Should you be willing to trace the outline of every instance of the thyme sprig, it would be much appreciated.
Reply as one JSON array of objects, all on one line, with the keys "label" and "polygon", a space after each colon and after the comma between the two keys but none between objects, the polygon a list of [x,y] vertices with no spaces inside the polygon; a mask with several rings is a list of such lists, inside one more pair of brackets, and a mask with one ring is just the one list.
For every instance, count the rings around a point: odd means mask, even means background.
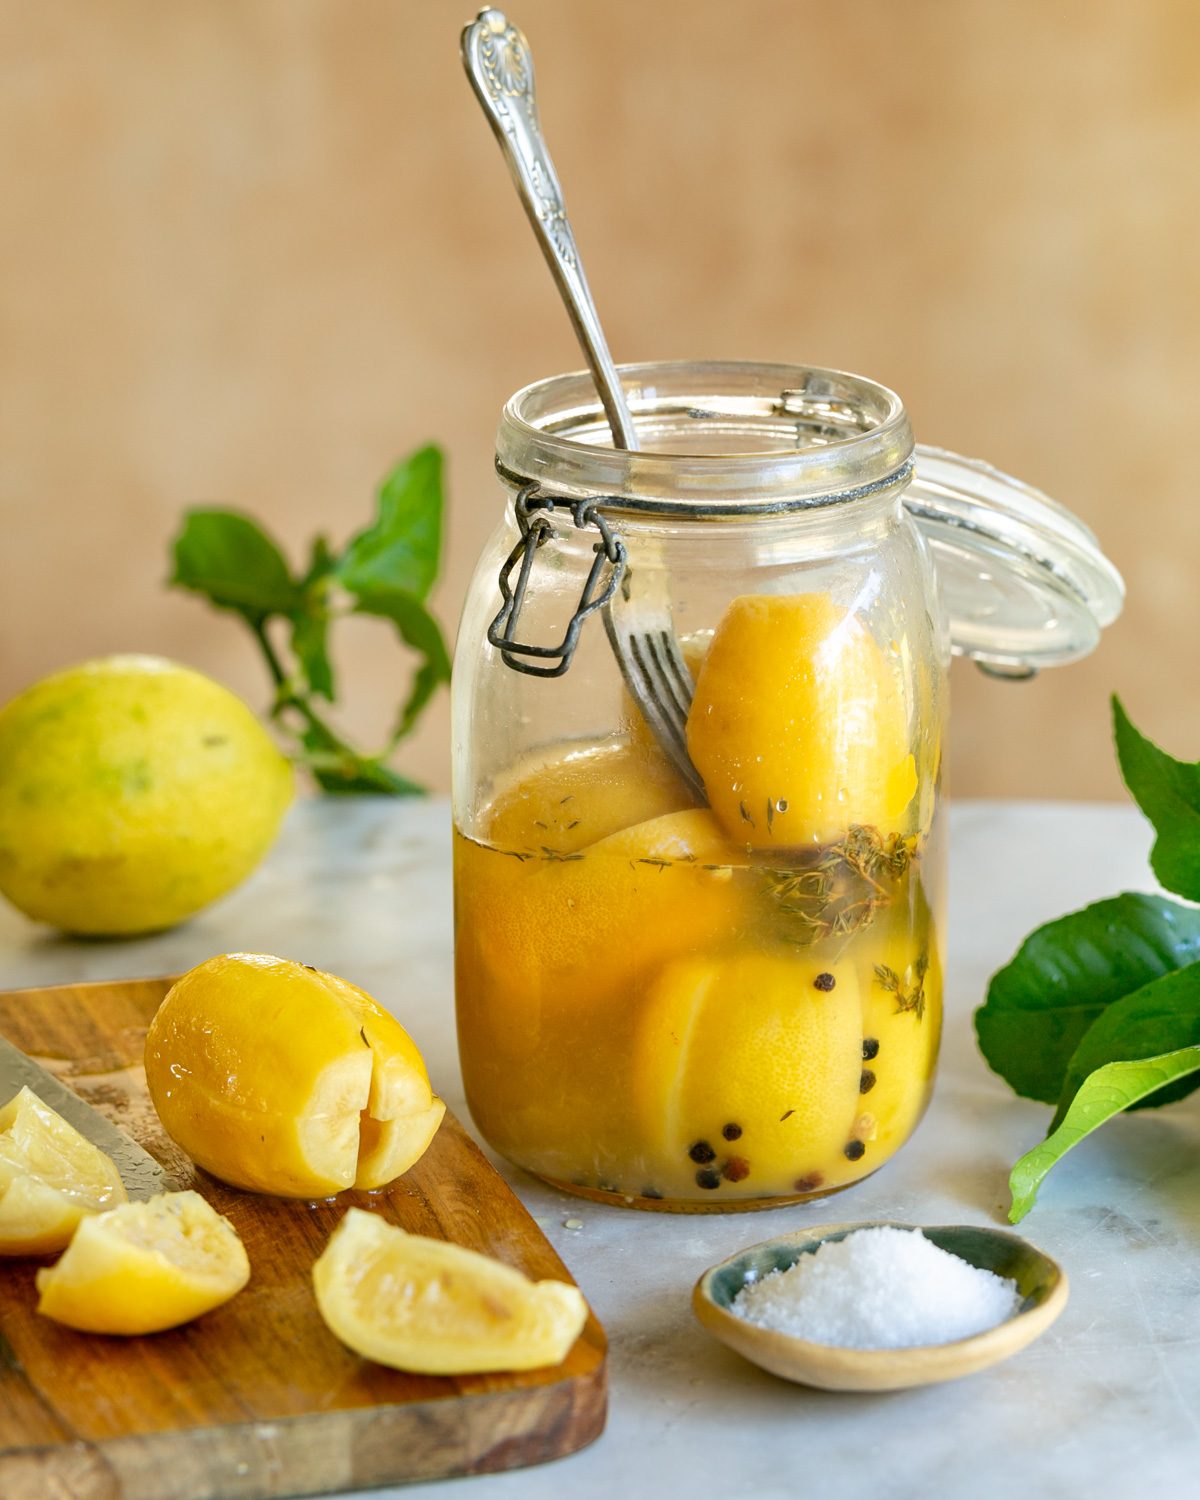
[{"label": "thyme sprig", "polygon": [[898,974],[887,964],[877,964],[875,968],[876,982],[887,992],[895,997],[897,1014],[914,1013],[918,1022],[924,1019],[925,1003],[924,984],[929,965],[928,954],[922,953],[913,965],[914,981],[912,988],[906,991]]},{"label": "thyme sprig", "polygon": [[891,904],[895,884],[906,874],[916,856],[916,839],[895,834],[883,835],[874,827],[853,824],[841,841],[817,849],[810,864],[799,868],[768,868],[762,872],[780,913],[803,934],[803,942],[812,943],[831,937],[848,937],[869,925],[881,909]]}]

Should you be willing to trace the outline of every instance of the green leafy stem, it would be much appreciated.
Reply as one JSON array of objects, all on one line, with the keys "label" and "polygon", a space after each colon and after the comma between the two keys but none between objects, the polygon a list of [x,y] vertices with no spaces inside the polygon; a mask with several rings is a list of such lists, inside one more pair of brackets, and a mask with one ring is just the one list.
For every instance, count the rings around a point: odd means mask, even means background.
[{"label": "green leafy stem", "polygon": [[[278,544],[250,517],[228,509],[190,509],[172,545],[172,585],[200,594],[215,607],[235,613],[245,621],[260,648],[275,691],[270,715],[291,738],[293,759],[306,767],[326,792],[419,795],[425,790],[387,764],[440,685],[450,680],[450,661],[440,627],[424,602],[436,577],[440,555],[444,504],[441,450],[428,445],[397,464],[379,487],[375,519],[335,553],[322,535],[313,541],[306,571],[295,575]],[[361,614],[387,620],[416,659],[410,687],[386,743],[373,754],[356,749],[330,722],[318,701],[337,703],[337,679],[329,647],[330,627],[338,618]]]},{"label": "green leafy stem", "polygon": [[[1017,1161],[1010,1178],[1013,1223],[1027,1213],[1047,1172],[1080,1139],[1119,1112],[1176,1102],[1200,1086],[1200,909],[1161,896],[1125,893],[1050,922],[1029,935],[1013,959],[992,977],[985,1002],[974,1015],[979,1043],[987,1063],[1020,1095],[1057,1106],[1045,1141]],[[1200,902],[1200,763],[1179,762],[1144,737],[1113,698],[1114,732],[1118,759],[1127,787],[1156,830],[1150,864],[1161,885],[1190,902]]]},{"label": "green leafy stem", "polygon": [[1038,1145],[1016,1162],[1009,1177],[1012,1199],[1011,1222],[1017,1222],[1033,1207],[1042,1180],[1053,1166],[1085,1136],[1118,1113],[1137,1105],[1170,1083],[1200,1072],[1200,1046],[1185,1048],[1156,1057],[1107,1063],[1088,1075],[1072,1099],[1059,1125]]}]

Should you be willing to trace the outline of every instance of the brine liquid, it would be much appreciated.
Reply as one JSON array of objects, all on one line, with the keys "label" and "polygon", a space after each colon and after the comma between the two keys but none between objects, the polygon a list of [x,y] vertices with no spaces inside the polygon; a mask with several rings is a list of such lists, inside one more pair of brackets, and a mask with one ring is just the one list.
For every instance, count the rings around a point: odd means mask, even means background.
[{"label": "brine liquid", "polygon": [[928,840],[859,826],[816,848],[751,850],[730,840],[707,809],[679,808],[676,791],[611,782],[590,765],[576,781],[541,777],[535,793],[509,800],[483,821],[484,840],[455,834],[457,1006],[462,1064],[471,1114],[490,1143],[513,1162],[565,1188],[653,1207],[699,1211],[762,1206],[823,1194],[859,1180],[882,1165],[914,1130],[929,1098],[941,1022],[941,960],[927,880],[936,872]]}]

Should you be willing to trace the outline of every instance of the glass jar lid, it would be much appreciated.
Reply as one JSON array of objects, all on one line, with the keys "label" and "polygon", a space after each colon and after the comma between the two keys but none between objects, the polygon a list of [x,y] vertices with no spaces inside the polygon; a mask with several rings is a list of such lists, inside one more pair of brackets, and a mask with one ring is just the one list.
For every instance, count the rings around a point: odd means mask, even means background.
[{"label": "glass jar lid", "polygon": [[983,462],[914,442],[904,407],[896,393],[862,376],[817,367],[733,361],[676,361],[621,366],[620,372],[641,442],[640,451],[615,450],[590,374],[577,372],[537,382],[516,393],[505,406],[497,436],[496,469],[514,492],[526,486],[570,502],[590,500],[618,526],[622,516],[646,516],[699,524],[831,510],[895,490],[926,539],[935,563],[953,649],[994,675],[1018,678],[1080,658],[1096,647],[1101,629],[1119,615],[1124,595],[1122,580],[1091,532],[1076,516],[1041,492]]},{"label": "glass jar lid", "polygon": [[1103,554],[1093,533],[1079,518],[1040,491],[982,461],[918,443],[915,452],[915,474],[902,498],[933,554],[954,653],[969,657],[991,675],[1020,678],[1085,657],[1097,645],[1101,628],[1115,621],[1123,605],[1124,588],[1120,573]]}]

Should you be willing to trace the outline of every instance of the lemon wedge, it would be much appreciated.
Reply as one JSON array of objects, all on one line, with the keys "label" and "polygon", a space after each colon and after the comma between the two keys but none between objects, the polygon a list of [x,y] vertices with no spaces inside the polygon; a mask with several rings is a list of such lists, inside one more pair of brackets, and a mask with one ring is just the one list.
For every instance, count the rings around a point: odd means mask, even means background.
[{"label": "lemon wedge", "polygon": [[409,1169],[429,1146],[446,1108],[433,1094],[421,1054],[402,1026],[364,991],[338,977],[289,960],[258,954],[232,954],[210,959],[182,977],[165,997],[148,1030],[145,1054],[146,1077],[153,1102],[166,1131],[199,1165],[228,1184],[270,1195],[323,1198],[350,1187],[368,1190],[383,1186]]},{"label": "lemon wedge", "polygon": [[833,843],[858,823],[884,832],[905,831],[918,777],[909,743],[908,707],[895,661],[874,639],[865,621],[824,594],[736,597],[721,619],[699,672],[687,723],[687,749],[703,779],[713,812],[731,838],[757,848]]},{"label": "lemon wedge", "polygon": [[633,1092],[644,1140],[655,1148],[654,1181],[662,1190],[689,1199],[768,1196],[804,1192],[861,1175],[844,1153],[860,1108],[862,1057],[862,1001],[856,969],[848,962],[784,952],[735,952],[668,964],[647,991],[632,1050]]},{"label": "lemon wedge", "polygon": [[589,1312],[579,1288],[552,1279],[535,1282],[503,1263],[463,1247],[406,1232],[371,1213],[350,1208],[312,1269],[318,1310],[333,1333],[358,1355],[412,1373],[447,1375],[537,1368],[561,1363],[582,1331]]},{"label": "lemon wedge", "polygon": [[505,777],[485,815],[483,831],[488,842],[502,849],[543,854],[547,848],[561,854],[579,851],[586,846],[634,824],[688,808],[693,801],[668,762],[647,736],[643,744],[621,739],[592,742],[572,742],[565,748],[544,748],[532,754]]},{"label": "lemon wedge", "polygon": [[86,1332],[122,1335],[148,1334],[186,1323],[229,1300],[246,1285],[251,1271],[245,1250],[234,1228],[194,1191],[162,1194],[144,1202],[129,1203],[82,1221],[64,1254],[54,1266],[37,1272],[38,1311],[61,1324]]},{"label": "lemon wedge", "polygon": [[114,1162],[26,1087],[0,1109],[0,1255],[34,1255],[60,1251],[69,1241],[81,1219],[126,1201],[126,1193]]}]

